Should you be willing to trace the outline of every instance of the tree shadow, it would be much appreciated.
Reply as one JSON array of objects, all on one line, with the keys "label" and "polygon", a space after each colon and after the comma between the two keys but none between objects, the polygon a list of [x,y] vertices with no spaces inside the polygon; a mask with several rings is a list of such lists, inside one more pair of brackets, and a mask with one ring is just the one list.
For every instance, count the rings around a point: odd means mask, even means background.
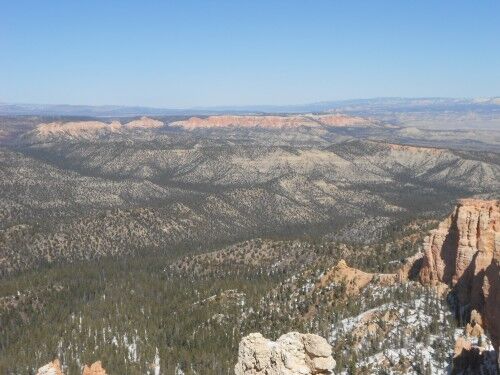
[{"label": "tree shadow", "polygon": [[453,358],[453,362],[452,366],[451,375],[476,374],[489,374],[493,375],[499,373],[497,353],[493,350],[485,350],[481,351],[476,346],[469,349],[463,348],[461,352]]},{"label": "tree shadow", "polygon": [[484,272],[484,276],[487,280],[489,285],[489,290],[486,296],[482,292],[481,294],[484,299],[484,316],[489,318],[486,322],[487,328],[493,343],[496,348],[500,350],[500,264],[497,262],[492,262],[486,269]]},{"label": "tree shadow", "polygon": [[424,258],[422,257],[414,261],[410,268],[408,272],[408,279],[412,281],[418,281],[418,280],[421,268],[422,270]]}]

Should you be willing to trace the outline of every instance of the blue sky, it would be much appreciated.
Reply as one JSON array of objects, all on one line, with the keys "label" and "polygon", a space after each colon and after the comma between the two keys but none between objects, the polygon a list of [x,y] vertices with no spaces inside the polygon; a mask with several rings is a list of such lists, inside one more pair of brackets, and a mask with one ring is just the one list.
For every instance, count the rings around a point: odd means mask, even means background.
[{"label": "blue sky", "polygon": [[429,1],[421,0],[375,1],[295,0],[169,1],[49,1],[0,0],[0,102],[97,105],[104,104],[139,105],[179,108],[198,106],[268,104],[296,104],[330,100],[391,96],[438,96],[467,97],[500,95],[500,1]]}]

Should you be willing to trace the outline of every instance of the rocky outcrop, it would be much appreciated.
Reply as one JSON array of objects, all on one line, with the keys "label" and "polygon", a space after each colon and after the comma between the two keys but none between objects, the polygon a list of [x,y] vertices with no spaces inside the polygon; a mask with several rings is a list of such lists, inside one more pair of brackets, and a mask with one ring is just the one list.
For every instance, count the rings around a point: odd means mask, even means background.
[{"label": "rocky outcrop", "polygon": [[332,356],[332,348],[323,337],[312,334],[301,334],[297,332],[292,332],[281,336],[276,342],[271,341],[265,338],[259,333],[253,333],[243,338],[240,342],[238,356],[238,361],[235,367],[235,375],[294,375],[331,374],[335,366],[335,362]]},{"label": "rocky outcrop", "polygon": [[484,331],[482,327],[483,323],[481,314],[475,310],[472,310],[469,323],[466,324],[465,331],[466,335],[469,336],[479,337],[484,334]]},{"label": "rocky outcrop", "polygon": [[[56,359],[51,362],[40,368],[39,369],[36,375],[65,375],[62,371],[60,363],[58,359]],[[107,375],[106,371],[103,369],[101,361],[97,361],[89,366],[85,365],[82,375]]]},{"label": "rocky outcrop", "polygon": [[51,362],[45,365],[38,369],[38,371],[36,375],[64,375],[61,370],[60,363],[58,359],[56,359]]},{"label": "rocky outcrop", "polygon": [[372,282],[376,282],[382,285],[390,285],[398,281],[400,276],[397,274],[391,274],[369,273],[348,266],[345,260],[342,259],[332,268],[325,273],[319,280],[315,287],[320,288],[324,287],[332,283],[342,283],[345,287],[345,292],[346,296],[358,295],[362,289]]},{"label": "rocky outcrop", "polygon": [[193,117],[186,120],[177,121],[170,124],[172,126],[177,126],[192,130],[200,128],[255,128],[278,129],[290,129],[302,127],[341,127],[364,126],[372,126],[376,123],[369,119],[338,114],[331,114],[327,115],[302,115],[280,116],[275,115],[267,116],[230,116],[226,115],[214,116],[210,116],[205,118]]},{"label": "rocky outcrop", "polygon": [[418,253],[414,255],[405,259],[402,265],[397,272],[398,277],[399,281],[414,280],[418,278],[420,271],[422,267],[423,257],[423,253]]},{"label": "rocky outcrop", "polygon": [[102,364],[101,361],[97,361],[89,366],[86,365],[84,368],[83,373],[82,375],[107,375],[106,371],[102,368]]},{"label": "rocky outcrop", "polygon": [[496,348],[500,346],[500,200],[484,200],[466,199],[461,200],[451,215],[439,224],[438,228],[430,232],[429,236],[424,240],[424,255],[422,267],[419,276],[422,284],[438,286],[444,284],[452,288],[456,294],[461,305],[477,310],[475,314],[475,320],[480,319],[489,333]]}]

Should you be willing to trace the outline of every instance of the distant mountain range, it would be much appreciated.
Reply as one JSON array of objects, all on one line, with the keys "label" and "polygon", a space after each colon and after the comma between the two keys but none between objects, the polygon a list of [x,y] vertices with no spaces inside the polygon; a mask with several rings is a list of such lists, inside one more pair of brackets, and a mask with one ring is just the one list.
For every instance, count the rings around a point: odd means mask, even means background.
[{"label": "distant mountain range", "polygon": [[315,112],[345,112],[361,114],[378,114],[394,112],[441,112],[445,111],[462,112],[492,112],[500,113],[500,97],[484,98],[399,98],[380,98],[347,100],[320,102],[301,105],[284,105],[280,106],[268,105],[198,107],[182,109],[144,107],[140,106],[118,106],[108,105],[100,106],[78,105],[68,105],[20,104],[0,103],[0,115],[84,116],[97,117],[119,117],[144,115],[151,116],[204,115],[227,113],[292,113]]}]

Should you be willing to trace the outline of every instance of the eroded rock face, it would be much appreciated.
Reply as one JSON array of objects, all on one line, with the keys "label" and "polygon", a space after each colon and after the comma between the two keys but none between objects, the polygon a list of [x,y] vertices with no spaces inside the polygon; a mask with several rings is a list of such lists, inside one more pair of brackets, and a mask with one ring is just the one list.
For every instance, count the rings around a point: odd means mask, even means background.
[{"label": "eroded rock face", "polygon": [[446,219],[425,239],[423,264],[420,273],[420,281],[425,284],[432,285],[446,284],[452,288],[457,294],[460,304],[467,305],[476,310],[480,315],[485,327],[489,332],[496,349],[500,344],[500,200],[482,200],[466,199],[460,201],[453,213]]},{"label": "eroded rock face", "polygon": [[335,366],[335,362],[332,356],[332,349],[325,339],[319,336],[311,334],[301,334],[297,332],[292,332],[281,336],[276,342],[271,341],[265,338],[259,333],[253,333],[243,338],[240,342],[238,356],[238,361],[235,367],[235,375],[298,375],[321,374],[331,374]]},{"label": "eroded rock face", "polygon": [[38,369],[37,375],[64,375],[61,370],[60,363],[58,359],[56,359],[51,362],[45,365]]}]

